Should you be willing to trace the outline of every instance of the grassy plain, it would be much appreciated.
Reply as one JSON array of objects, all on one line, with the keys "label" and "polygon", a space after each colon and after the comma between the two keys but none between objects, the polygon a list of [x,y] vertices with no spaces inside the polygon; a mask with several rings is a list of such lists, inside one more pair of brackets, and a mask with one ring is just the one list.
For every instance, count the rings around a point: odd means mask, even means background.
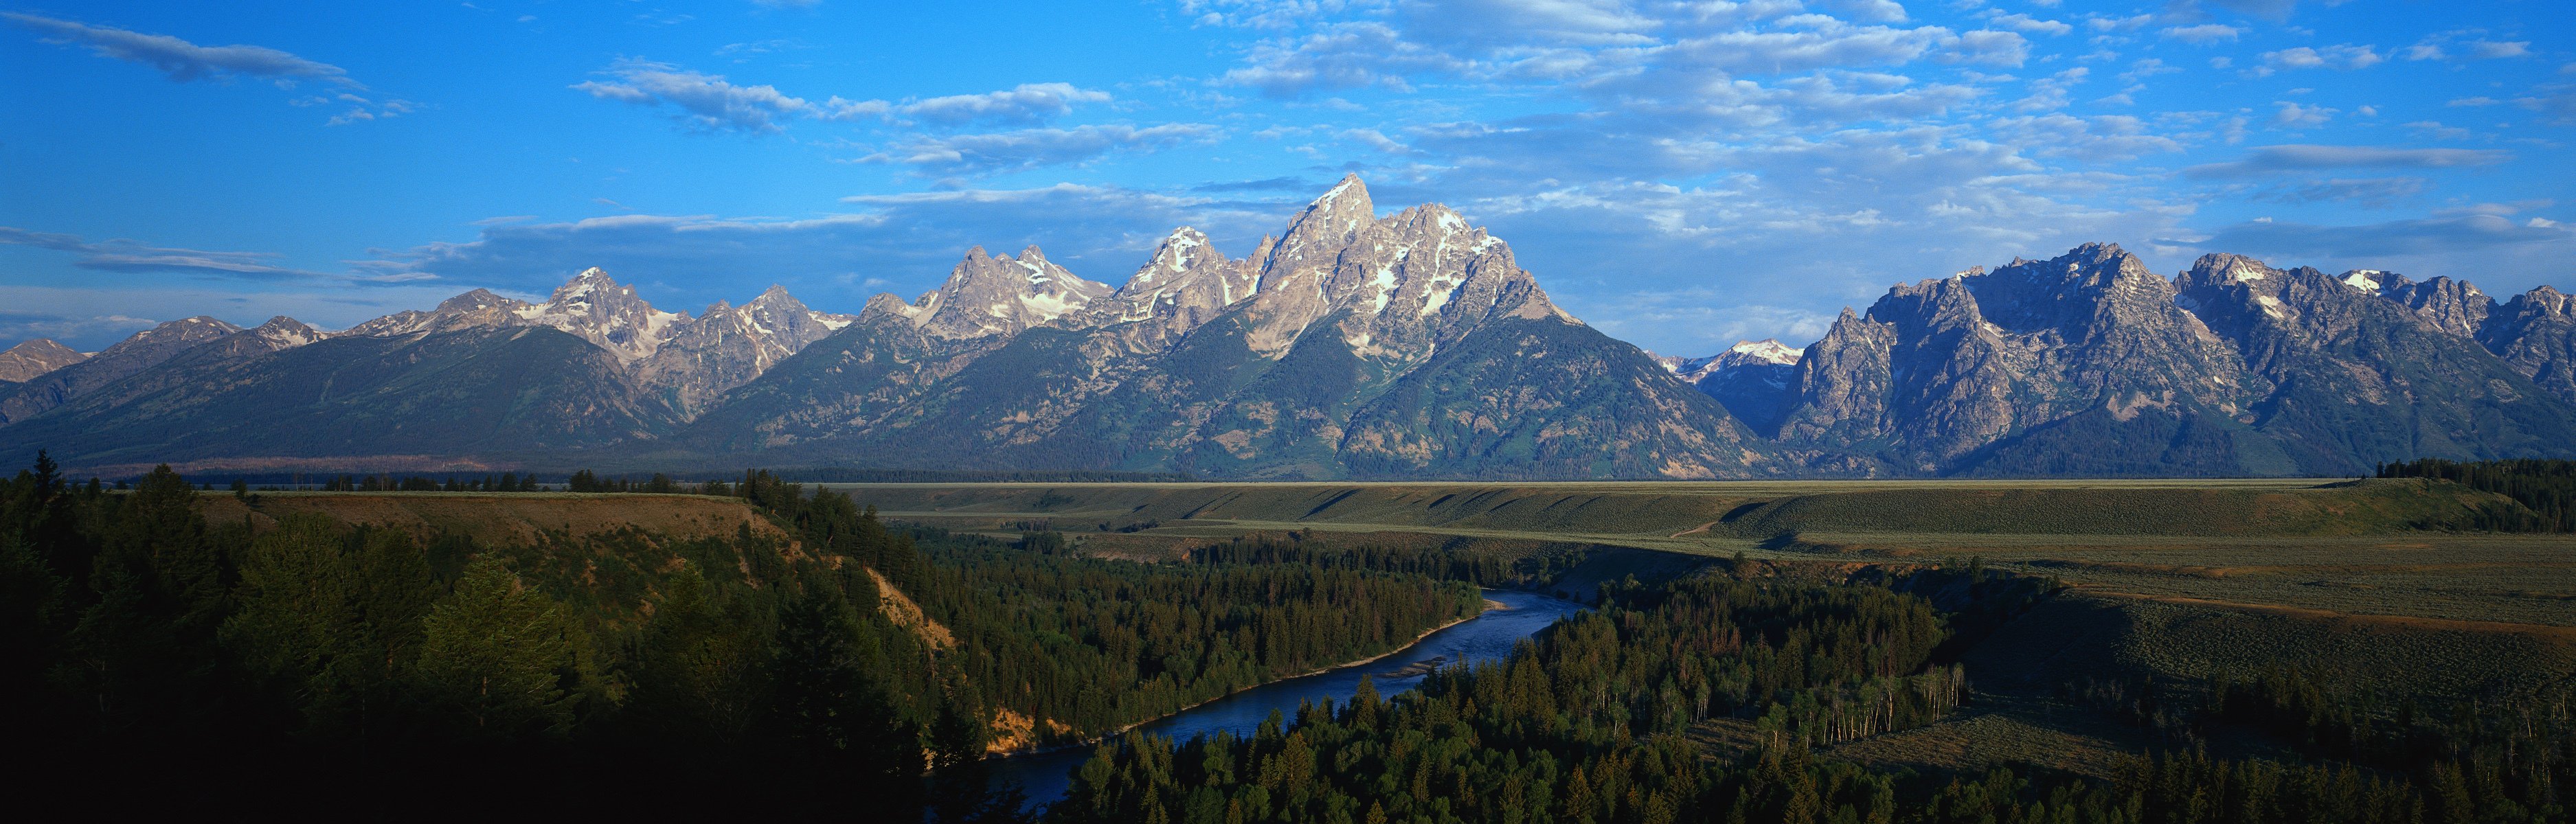
[{"label": "grassy plain", "polygon": [[2389,616],[2576,626],[2576,542],[2571,537],[2461,533],[2413,528],[2497,499],[2463,487],[2407,481],[2254,480],[1933,481],[1479,484],[834,484],[894,519],[1001,532],[1041,523],[1129,555],[1150,554],[1158,539],[1170,546],[1260,532],[1306,530],[1356,541],[1427,537],[1509,543],[1585,544],[1785,562],[1958,563],[1974,556],[1997,568],[2058,577],[2083,589],[2126,595]]}]

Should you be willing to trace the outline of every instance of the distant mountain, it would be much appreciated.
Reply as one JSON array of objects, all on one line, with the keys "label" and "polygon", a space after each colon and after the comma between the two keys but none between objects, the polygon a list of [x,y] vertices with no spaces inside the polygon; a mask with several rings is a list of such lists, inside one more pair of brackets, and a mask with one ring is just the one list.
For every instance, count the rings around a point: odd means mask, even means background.
[{"label": "distant mountain", "polygon": [[909,300],[880,293],[855,316],[816,311],[775,285],[743,305],[719,302],[696,316],[657,309],[597,268],[580,272],[537,304],[479,289],[331,334],[284,317],[247,330],[204,317],[158,325],[87,359],[44,341],[2,352],[0,450],[49,449],[71,466],[130,468],[165,460],[229,466],[503,466],[653,470],[835,465],[879,470],[1138,471],[1230,478],[1735,478],[1813,476],[2355,474],[2390,459],[2576,455],[2576,301],[2546,286],[2499,305],[2467,282],[2361,269],[2337,275],[2212,254],[2170,279],[2108,243],[1894,287],[1864,312],[1848,310],[1811,346],[1748,340],[1705,358],[1658,357],[1601,334],[1558,308],[1504,242],[1437,203],[1379,216],[1365,184],[1347,176],[1238,259],[1190,227],[1173,230],[1119,287],[1078,277],[1032,246],[1006,255],[969,248],[939,287]]},{"label": "distant mountain", "polygon": [[693,417],[727,391],[746,383],[809,345],[856,320],[855,316],[824,313],[812,310],[781,287],[774,285],[753,300],[737,308],[721,301],[709,307],[699,318],[674,325],[648,356],[635,365],[636,378],[644,390],[656,394],[684,418]]},{"label": "distant mountain", "polygon": [[1795,400],[1796,364],[1804,352],[1773,339],[1758,341],[1740,341],[1717,355],[1699,358],[1661,357],[1655,359],[1675,375],[1716,400],[1756,432],[1767,434],[1776,432],[1783,416]]},{"label": "distant mountain", "polygon": [[0,352],[0,381],[13,384],[24,383],[50,372],[85,360],[89,356],[73,350],[49,339],[32,339]]},{"label": "distant mountain", "polygon": [[140,373],[193,346],[243,330],[239,327],[214,318],[200,316],[158,325],[142,331],[82,361],[47,372],[17,386],[0,391],[0,425],[13,424],[51,410],[84,393]]},{"label": "distant mountain", "polygon": [[539,456],[570,457],[661,433],[673,423],[666,407],[640,395],[616,357],[602,347],[551,327],[473,328],[447,334],[387,337],[341,336],[249,357],[191,357],[219,346],[213,343],[44,415],[0,428],[0,442],[17,449],[48,448],[83,466],[148,467],[151,463],[230,459],[234,466],[309,465],[309,458],[345,457],[371,465],[409,466],[466,457],[508,460]]},{"label": "distant mountain", "polygon": [[2576,453],[2576,410],[2468,336],[2483,319],[2475,289],[2454,282],[2415,284],[2379,271],[2330,276],[2312,269],[2282,271],[2236,255],[2210,255],[2170,282],[2115,245],[2089,244],[2062,256],[1894,288],[1863,316],[1847,312],[1799,361],[1797,402],[1780,431],[1784,447],[1815,457],[1811,469],[1869,474],[2170,475],[2355,474],[2380,461],[2429,455],[2473,458]]},{"label": "distant mountain", "polygon": [[2562,400],[2576,404],[2576,299],[2545,285],[2518,296],[2488,315],[2477,333],[2479,341],[2517,371]]}]

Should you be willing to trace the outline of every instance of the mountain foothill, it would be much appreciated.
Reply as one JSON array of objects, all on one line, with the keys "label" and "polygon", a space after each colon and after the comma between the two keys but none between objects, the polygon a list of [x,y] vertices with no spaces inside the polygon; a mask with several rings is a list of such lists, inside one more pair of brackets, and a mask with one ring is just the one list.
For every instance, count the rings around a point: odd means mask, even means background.
[{"label": "mountain foothill", "polygon": [[2334,274],[2214,253],[2169,278],[2110,243],[1894,287],[1864,311],[1846,310],[1815,343],[1745,342],[1709,358],[1661,357],[1602,334],[1555,305],[1505,242],[1436,203],[1379,216],[1362,181],[1348,176],[1239,258],[1190,227],[1173,230],[1121,286],[1081,278],[1033,246],[1007,255],[969,248],[941,286],[910,301],[880,293],[854,315],[817,311],[775,285],[741,306],[720,302],[695,315],[657,309],[595,267],[533,304],[481,289],[331,333],[283,316],[249,329],[205,316],[163,323],[90,355],[39,339],[0,352],[0,452],[48,450],[67,466],[114,474],[168,462],[201,471],[523,469],[817,466],[926,470],[1135,471],[1231,479],[1705,479],[1778,477],[2358,475],[2383,462],[2419,458],[2576,457],[2576,300],[2546,285],[2500,303],[2465,281],[2362,270]]}]

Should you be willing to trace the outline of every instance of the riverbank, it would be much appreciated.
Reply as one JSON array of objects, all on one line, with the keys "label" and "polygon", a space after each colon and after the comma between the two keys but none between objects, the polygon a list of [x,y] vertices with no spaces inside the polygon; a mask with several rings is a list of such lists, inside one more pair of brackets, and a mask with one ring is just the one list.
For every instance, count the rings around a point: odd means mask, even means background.
[{"label": "riverbank", "polygon": [[1401,653],[1439,632],[1483,617],[1490,612],[1514,609],[1509,604],[1486,597],[1479,612],[1429,629],[1381,654],[1315,669],[1310,671],[1242,686],[1164,714],[1134,722],[1102,735],[1049,746],[1019,750],[988,751],[987,757],[1004,759],[1043,755],[1092,746],[1140,727],[1173,718],[1254,690],[1288,681],[1331,673],[1376,662]]},{"label": "riverbank", "polygon": [[[1515,645],[1564,617],[1587,609],[1582,604],[1530,591],[1484,589],[1486,605],[1476,616],[1433,629],[1397,651],[1251,687],[1127,729],[1179,741],[1203,735],[1252,736],[1274,711],[1293,714],[1303,704],[1325,700],[1348,702],[1362,678],[1373,678],[1381,695],[1391,699],[1414,688],[1424,675],[1378,673],[1390,665],[1398,669],[1439,658],[1447,664],[1495,662],[1507,657]],[[1087,747],[1068,745],[992,759],[996,780],[1021,783],[1033,807],[1058,800],[1069,787],[1071,772],[1091,755]]]}]

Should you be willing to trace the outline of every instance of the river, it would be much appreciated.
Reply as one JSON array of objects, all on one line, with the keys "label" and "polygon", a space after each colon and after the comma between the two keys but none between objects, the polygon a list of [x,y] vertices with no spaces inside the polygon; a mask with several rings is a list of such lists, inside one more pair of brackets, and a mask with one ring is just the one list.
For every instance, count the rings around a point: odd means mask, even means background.
[{"label": "river", "polygon": [[[1485,590],[1484,598],[1504,605],[1503,609],[1490,607],[1476,617],[1438,631],[1393,654],[1369,662],[1262,685],[1139,726],[1137,730],[1179,741],[1222,731],[1249,738],[1275,709],[1292,719],[1301,702],[1328,698],[1345,703],[1355,694],[1362,675],[1374,676],[1380,694],[1389,697],[1418,685],[1424,675],[1389,675],[1395,671],[1438,658],[1443,663],[1498,660],[1508,655],[1516,642],[1585,607],[1573,602],[1534,593],[1509,590]],[[1088,746],[996,759],[993,763],[997,781],[1017,780],[1024,786],[1032,806],[1054,803],[1066,794],[1070,771],[1091,755]]]}]

